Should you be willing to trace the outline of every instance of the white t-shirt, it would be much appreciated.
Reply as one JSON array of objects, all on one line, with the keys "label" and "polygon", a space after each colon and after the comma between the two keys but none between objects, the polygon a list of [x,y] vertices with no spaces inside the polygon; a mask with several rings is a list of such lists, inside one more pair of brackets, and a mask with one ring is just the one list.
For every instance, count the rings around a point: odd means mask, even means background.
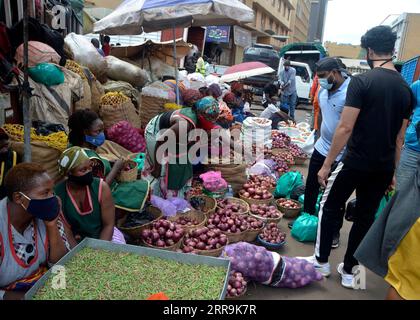
[{"label": "white t-shirt", "polygon": [[262,118],[271,119],[272,116],[280,111],[280,109],[274,104],[269,104],[261,114],[260,117]]}]

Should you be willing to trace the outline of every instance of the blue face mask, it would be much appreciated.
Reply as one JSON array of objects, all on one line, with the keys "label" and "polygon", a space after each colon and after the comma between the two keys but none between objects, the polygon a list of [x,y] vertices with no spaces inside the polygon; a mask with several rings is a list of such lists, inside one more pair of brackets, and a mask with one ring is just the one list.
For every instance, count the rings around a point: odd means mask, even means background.
[{"label": "blue face mask", "polygon": [[104,144],[105,140],[105,135],[102,131],[99,135],[95,136],[93,136],[85,135],[85,140],[86,142],[91,144],[97,147],[99,147]]},{"label": "blue face mask", "polygon": [[333,89],[334,83],[330,83],[328,80],[328,78],[324,79],[319,79],[320,86],[324,89],[329,90]]},{"label": "blue face mask", "polygon": [[36,218],[46,221],[51,221],[55,219],[58,215],[60,211],[59,202],[57,197],[53,196],[49,198],[43,199],[31,199],[20,191],[20,194],[29,200],[29,204],[27,208],[24,208],[27,212]]}]

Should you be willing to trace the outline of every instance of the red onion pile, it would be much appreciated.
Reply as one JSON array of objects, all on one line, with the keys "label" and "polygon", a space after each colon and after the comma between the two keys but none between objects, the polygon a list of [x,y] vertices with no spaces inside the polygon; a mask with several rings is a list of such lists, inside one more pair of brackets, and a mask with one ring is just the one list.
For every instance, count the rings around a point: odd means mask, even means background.
[{"label": "red onion pile", "polygon": [[247,288],[247,283],[244,278],[241,272],[231,271],[228,284],[227,291],[227,296],[230,297],[236,297],[241,295],[245,293]]},{"label": "red onion pile", "polygon": [[271,156],[271,160],[272,160],[279,164],[284,163],[285,163],[288,165],[294,165],[295,163],[294,157],[289,151],[285,151],[278,154],[274,155]]},{"label": "red onion pile", "polygon": [[262,218],[269,219],[275,219],[281,217],[282,215],[275,206],[269,206],[265,204],[260,205],[256,205],[254,204],[250,206],[250,212],[255,215]]},{"label": "red onion pile", "polygon": [[189,218],[190,217],[179,217],[175,222],[183,226],[190,227],[195,226],[200,224],[200,222],[198,220]]},{"label": "red onion pile", "polygon": [[[276,179],[275,180],[272,176],[252,175],[251,175],[248,183],[249,187],[252,186],[257,187],[255,186],[260,186],[266,188],[266,189],[270,189],[275,188],[277,184]],[[244,187],[245,189],[245,184]]]},{"label": "red onion pile", "polygon": [[195,250],[213,250],[218,249],[226,245],[228,242],[227,236],[225,235],[218,229],[214,227],[205,227],[194,230],[186,234],[184,239],[182,252],[187,253],[194,253]]},{"label": "red onion pile", "polygon": [[280,131],[272,131],[272,141],[273,139],[272,146],[274,148],[279,148],[284,149],[282,148],[287,148],[291,142],[291,139],[287,134],[279,132]]},{"label": "red onion pile", "polygon": [[223,209],[219,208],[216,213],[210,215],[207,222],[209,227],[215,227],[221,230],[222,232],[234,234],[243,232],[247,230],[249,226],[245,216],[236,214],[233,213],[231,209]]},{"label": "red onion pile", "polygon": [[286,238],[286,233],[282,232],[281,232],[276,223],[269,223],[262,231],[260,234],[260,238],[265,241],[272,244],[278,244],[284,242]]},{"label": "red onion pile", "polygon": [[255,230],[259,230],[262,229],[264,225],[263,221],[250,216],[248,216],[247,218],[246,216],[246,221],[247,221],[249,225],[249,229],[247,229],[251,231]]},{"label": "red onion pile", "polygon": [[277,202],[278,205],[283,207],[287,209],[296,209],[300,208],[300,205],[295,202],[291,200],[284,199],[281,199],[277,200]]},{"label": "red onion pile", "polygon": [[297,145],[292,143],[292,144],[289,145],[288,149],[290,153],[293,157],[306,158],[308,157],[306,153],[298,146]]},{"label": "red onion pile", "polygon": [[153,246],[160,247],[166,247],[173,246],[181,240],[184,235],[184,231],[181,226],[176,223],[168,221],[164,218],[154,221],[151,227],[142,231],[141,236],[142,240],[146,243]]},{"label": "red onion pile", "polygon": [[242,197],[257,200],[265,200],[270,199],[272,198],[272,194],[268,191],[268,188],[255,183],[251,181],[248,181],[248,182],[244,184],[243,188],[239,193]]},{"label": "red onion pile", "polygon": [[217,204],[219,208],[227,210],[232,210],[233,213],[239,214],[243,214],[247,213],[248,209],[247,206],[244,205],[239,203],[234,200],[230,199],[221,199],[217,201]]}]

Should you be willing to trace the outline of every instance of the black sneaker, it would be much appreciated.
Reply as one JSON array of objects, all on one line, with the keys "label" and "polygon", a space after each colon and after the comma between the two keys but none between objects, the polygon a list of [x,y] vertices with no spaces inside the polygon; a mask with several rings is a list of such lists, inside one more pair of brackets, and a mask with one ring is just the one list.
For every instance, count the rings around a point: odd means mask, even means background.
[{"label": "black sneaker", "polygon": [[294,228],[293,227],[293,225],[296,220],[292,220],[292,221],[288,223],[289,230],[290,229]]},{"label": "black sneaker", "polygon": [[339,233],[337,234],[333,237],[333,240],[331,248],[335,249],[339,247],[340,243],[340,235]]}]

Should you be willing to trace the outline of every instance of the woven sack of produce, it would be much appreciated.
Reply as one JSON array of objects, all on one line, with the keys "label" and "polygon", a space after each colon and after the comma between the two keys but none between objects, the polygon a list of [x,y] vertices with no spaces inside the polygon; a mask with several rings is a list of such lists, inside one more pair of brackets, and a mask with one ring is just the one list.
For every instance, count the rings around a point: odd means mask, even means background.
[{"label": "woven sack of produce", "polygon": [[112,141],[106,139],[105,143],[96,150],[99,155],[103,158],[111,162],[115,162],[116,160],[123,159],[129,159],[132,154],[131,152],[118,144]]},{"label": "woven sack of produce", "polygon": [[144,137],[139,133],[138,129],[136,129],[127,121],[121,121],[111,127],[107,132],[108,139],[117,143],[133,153],[137,153],[144,152],[146,147],[146,143]]},{"label": "woven sack of produce", "polygon": [[[53,48],[46,44],[41,42],[35,41],[28,41],[28,67],[34,67],[41,63],[48,63],[59,64],[61,58],[58,54]],[[23,43],[16,49],[15,59],[18,65],[23,65],[24,56],[23,51]]]},{"label": "woven sack of produce", "polygon": [[142,87],[146,85],[146,83],[150,81],[150,77],[146,71],[132,64],[125,61],[119,59],[113,56],[107,56],[105,59],[108,65],[107,74],[108,78],[119,81],[123,81],[127,82],[136,87]]},{"label": "woven sack of produce", "polygon": [[141,106],[140,108],[141,122],[145,127],[151,119],[157,115],[161,113],[166,111],[165,106],[165,104],[173,102],[171,100],[163,98],[152,96],[150,96],[142,94],[141,97]]},{"label": "woven sack of produce", "polygon": [[102,119],[106,130],[121,121],[128,121],[132,126],[136,128],[140,128],[141,126],[140,116],[129,98],[121,93],[110,92],[101,97],[101,104],[99,114]]},{"label": "woven sack of produce", "polygon": [[91,87],[91,110],[97,113],[99,113],[99,110],[101,102],[101,98],[105,93],[104,89],[100,82],[97,80],[96,80],[92,82]]},{"label": "woven sack of produce", "polygon": [[[76,101],[74,105],[74,110],[87,109],[91,109],[92,99],[90,84],[86,75],[86,72],[79,64],[72,60],[68,59],[65,64],[65,68],[75,73],[80,76],[83,82],[83,94],[80,100]],[[87,72],[89,72],[87,68]]]},{"label": "woven sack of produce", "polygon": [[[31,142],[32,158],[32,162],[36,163],[40,163],[48,173],[52,179],[56,181],[59,179],[58,166],[58,161],[62,151],[49,146],[46,142],[38,141]],[[11,148],[23,157],[24,151],[24,142],[11,141]]]},{"label": "woven sack of produce", "polygon": [[131,85],[130,83],[122,81],[118,81],[108,80],[107,82],[102,85],[104,92],[104,94],[110,92],[120,92],[122,93],[131,99],[133,103],[136,107],[137,109],[140,105],[140,92]]},{"label": "woven sack of produce", "polygon": [[244,184],[246,183],[247,179],[246,171],[247,167],[245,164],[224,164],[226,165],[220,164],[210,164],[206,166],[206,170],[211,171],[220,171],[222,174],[222,176],[232,188],[235,194],[239,192]]},{"label": "woven sack of produce", "polygon": [[87,67],[95,75],[98,80],[102,83],[106,82],[107,78],[106,74],[107,70],[107,63],[105,59],[99,54],[97,50],[86,37],[74,33],[70,33],[64,38],[65,43],[71,51],[74,57],[74,60],[81,65]]}]

